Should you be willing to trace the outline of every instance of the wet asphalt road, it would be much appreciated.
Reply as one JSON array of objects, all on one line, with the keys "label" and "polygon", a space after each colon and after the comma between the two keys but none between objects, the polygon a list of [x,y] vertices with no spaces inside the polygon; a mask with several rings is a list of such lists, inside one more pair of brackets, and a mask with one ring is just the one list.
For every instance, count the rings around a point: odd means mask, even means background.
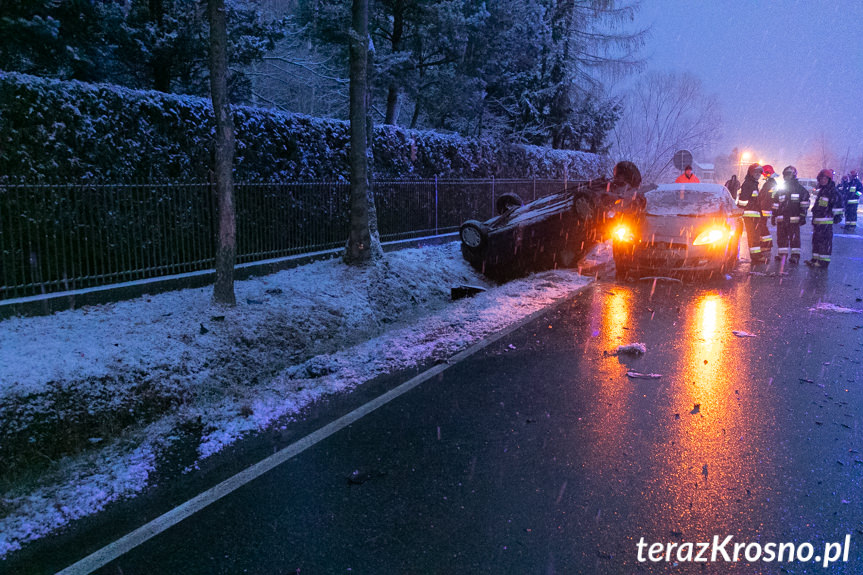
[{"label": "wet asphalt road", "polygon": [[[838,238],[830,270],[790,269],[788,275],[775,275],[774,263],[753,273],[743,263],[731,279],[693,284],[601,281],[563,306],[460,363],[99,570],[102,574],[333,573],[377,574],[536,573],[863,573],[863,315],[810,311],[819,301],[863,310],[863,239]],[[811,542],[819,556],[826,542],[841,542],[851,534],[850,560],[825,569],[812,563],[679,565],[637,561],[637,542],[710,542],[715,535],[745,542]],[[604,352],[630,342],[646,342],[648,354],[635,360],[606,356]],[[626,369],[663,375],[659,380],[627,379]],[[357,469],[365,481],[352,485],[346,478]],[[743,330],[757,337],[737,338],[731,330]]]}]

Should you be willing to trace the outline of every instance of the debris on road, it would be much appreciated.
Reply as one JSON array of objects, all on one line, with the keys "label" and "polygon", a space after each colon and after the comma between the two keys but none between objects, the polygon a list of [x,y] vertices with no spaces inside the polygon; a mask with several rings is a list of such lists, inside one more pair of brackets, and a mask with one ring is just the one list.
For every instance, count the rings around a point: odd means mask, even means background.
[{"label": "debris on road", "polygon": [[681,279],[669,277],[661,276],[646,276],[639,278],[639,281],[653,280],[654,282],[659,281],[668,281],[680,283],[683,283]]},{"label": "debris on road", "polygon": [[691,409],[690,414],[699,414],[700,412],[700,404],[694,404],[694,406],[692,410]]},{"label": "debris on road", "polygon": [[627,371],[626,374],[627,377],[635,379],[658,379],[662,377],[662,374],[648,373],[642,373],[634,371]]},{"label": "debris on road", "polygon": [[486,291],[486,288],[463,284],[456,287],[451,288],[451,300],[457,300],[473,296]]},{"label": "debris on road", "polygon": [[347,478],[348,485],[360,485],[370,480],[387,475],[387,473],[383,471],[379,471],[375,470],[367,471],[354,470]]},{"label": "debris on road", "polygon": [[633,343],[631,344],[618,346],[613,352],[605,352],[605,354],[609,356],[630,355],[640,356],[645,354],[647,350],[645,344],[641,343]]},{"label": "debris on road", "polygon": [[739,330],[732,330],[732,332],[735,336],[743,338],[746,337],[757,337],[757,335],[745,331]]},{"label": "debris on road", "polygon": [[810,312],[815,311],[821,311],[839,313],[863,313],[863,310],[844,307],[840,306],[830,303],[821,302],[814,307],[809,309]]}]

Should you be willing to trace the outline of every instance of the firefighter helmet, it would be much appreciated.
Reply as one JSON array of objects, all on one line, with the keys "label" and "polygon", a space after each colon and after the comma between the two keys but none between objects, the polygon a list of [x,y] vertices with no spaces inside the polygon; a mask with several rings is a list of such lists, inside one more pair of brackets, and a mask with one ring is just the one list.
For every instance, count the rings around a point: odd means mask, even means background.
[{"label": "firefighter helmet", "polygon": [[767,177],[776,173],[772,165],[763,165],[763,175]]},{"label": "firefighter helmet", "polygon": [[833,180],[834,176],[834,171],[830,169],[823,169],[817,174],[817,179],[822,179],[820,178],[825,177],[830,180]]},{"label": "firefighter helmet", "polygon": [[797,169],[793,165],[789,165],[783,169],[782,175],[784,179],[797,179]]}]

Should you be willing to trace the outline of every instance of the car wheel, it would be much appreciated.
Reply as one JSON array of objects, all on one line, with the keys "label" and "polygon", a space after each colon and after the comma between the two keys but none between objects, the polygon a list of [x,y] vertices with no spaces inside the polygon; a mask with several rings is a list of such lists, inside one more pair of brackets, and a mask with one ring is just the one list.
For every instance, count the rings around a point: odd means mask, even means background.
[{"label": "car wheel", "polygon": [[725,261],[721,267],[721,271],[726,274],[731,273],[735,268],[738,262],[739,258],[739,235],[734,243],[734,244],[729,250],[728,256]]},{"label": "car wheel", "polygon": [[520,207],[524,205],[523,201],[516,193],[504,193],[496,199],[495,206],[497,214],[501,215],[505,213],[509,210],[515,207]]},{"label": "car wheel", "polygon": [[475,220],[468,220],[461,225],[459,233],[462,244],[467,248],[475,252],[481,250],[486,244],[488,236],[488,229],[483,223]]},{"label": "car wheel", "polygon": [[722,264],[720,268],[720,272],[724,274],[728,274],[732,272],[735,268],[738,262],[738,258],[736,253],[733,254],[726,258],[726,259]]}]

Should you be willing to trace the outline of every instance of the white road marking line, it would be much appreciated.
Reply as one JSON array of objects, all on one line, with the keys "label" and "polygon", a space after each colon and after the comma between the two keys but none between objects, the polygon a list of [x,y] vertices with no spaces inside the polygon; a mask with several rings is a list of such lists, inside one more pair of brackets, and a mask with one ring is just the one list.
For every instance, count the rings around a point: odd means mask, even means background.
[{"label": "white road marking line", "polygon": [[467,358],[542,315],[552,312],[592,284],[588,284],[552,304],[533,313],[503,330],[452,356],[447,363],[437,365],[363,405],[261,461],[251,466],[149,522],[99,550],[60,571],[55,575],[88,575],[192,515],[358,420],[368,414],[444,371],[451,366]]}]

